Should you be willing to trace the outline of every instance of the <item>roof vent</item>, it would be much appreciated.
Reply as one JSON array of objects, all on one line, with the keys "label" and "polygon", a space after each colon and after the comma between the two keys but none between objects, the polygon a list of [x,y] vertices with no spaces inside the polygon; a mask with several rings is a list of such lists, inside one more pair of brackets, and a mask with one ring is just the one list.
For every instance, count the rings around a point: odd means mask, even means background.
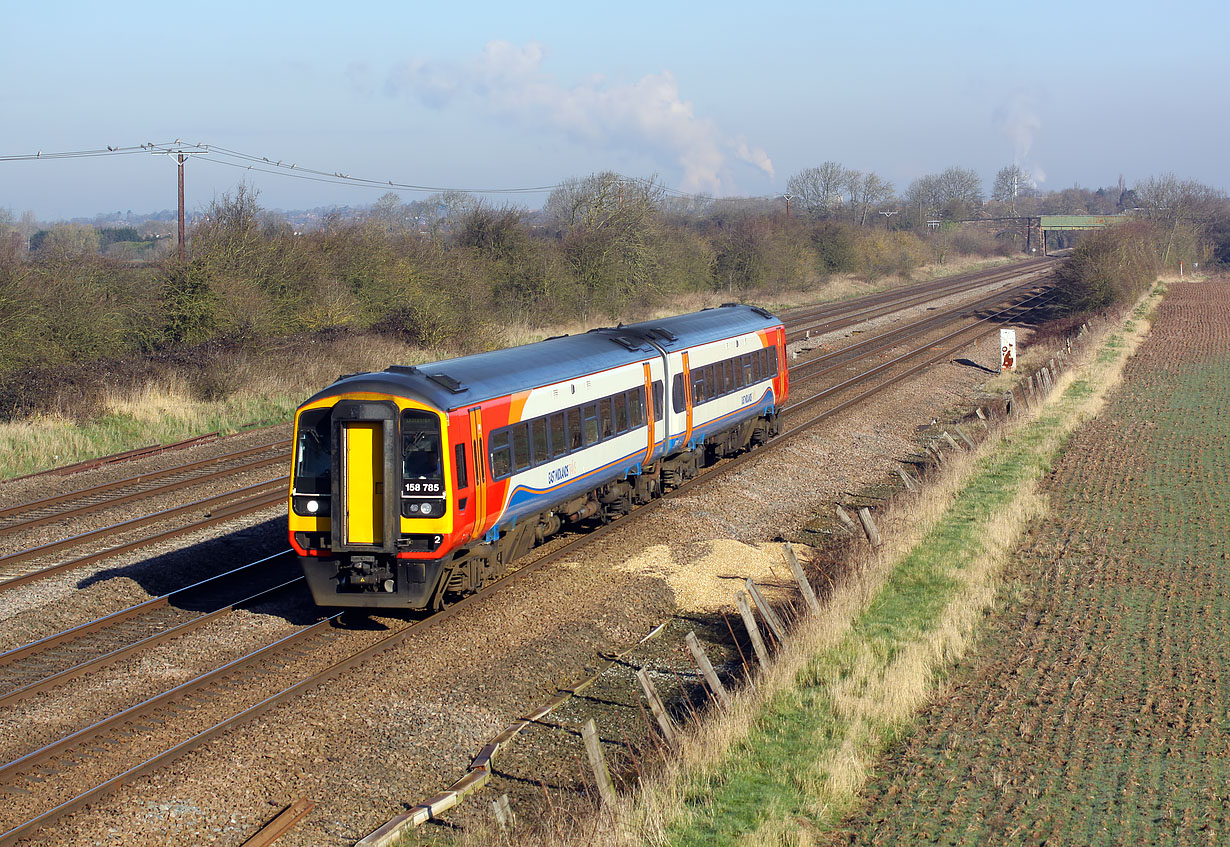
[{"label": "roof vent", "polygon": [[427,374],[427,378],[432,381],[445,388],[452,393],[457,394],[468,390],[468,387],[448,375],[441,373],[435,374]]},{"label": "roof vent", "polygon": [[620,335],[612,335],[608,337],[614,342],[624,347],[630,351],[637,351],[641,346],[626,336]]},{"label": "roof vent", "polygon": [[419,373],[418,367],[414,366],[391,365],[386,370],[391,373],[395,373],[409,375],[414,375]]},{"label": "roof vent", "polygon": [[677,341],[677,335],[662,327],[654,327],[648,331],[648,334],[657,336],[667,341],[672,342]]}]

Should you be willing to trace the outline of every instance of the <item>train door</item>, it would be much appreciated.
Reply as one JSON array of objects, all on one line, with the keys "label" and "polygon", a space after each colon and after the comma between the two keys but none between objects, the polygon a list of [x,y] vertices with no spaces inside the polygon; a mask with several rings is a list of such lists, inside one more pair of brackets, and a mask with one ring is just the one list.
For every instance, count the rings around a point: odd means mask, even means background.
[{"label": "train door", "polygon": [[473,453],[474,507],[474,520],[471,535],[471,541],[478,541],[482,536],[487,513],[486,496],[486,475],[484,457],[485,451],[481,412],[481,406],[469,410],[470,430],[470,442]]},{"label": "train door", "polygon": [[345,489],[345,540],[348,545],[372,545],[383,539],[384,485],[382,424],[378,422],[349,422],[342,426],[343,454],[343,474]]},{"label": "train door", "polygon": [[400,456],[395,443],[397,431],[397,408],[390,403],[346,399],[333,407],[332,422],[333,463],[331,500],[333,504],[331,546],[335,552],[393,552],[399,527],[397,485],[399,470],[395,462]]},{"label": "train door", "polygon": [[682,356],[681,383],[682,387],[682,399],[685,415],[685,429],[683,441],[680,446],[686,448],[691,440],[693,428],[693,419],[694,407],[691,388],[690,357],[688,351],[683,351]]}]

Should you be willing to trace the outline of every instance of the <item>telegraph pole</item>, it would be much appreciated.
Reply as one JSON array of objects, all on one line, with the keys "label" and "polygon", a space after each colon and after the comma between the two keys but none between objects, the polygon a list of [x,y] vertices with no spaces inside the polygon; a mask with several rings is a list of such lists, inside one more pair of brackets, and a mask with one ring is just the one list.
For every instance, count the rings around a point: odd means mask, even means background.
[{"label": "telegraph pole", "polygon": [[185,260],[185,200],[184,177],[184,164],[187,156],[182,152],[177,153],[178,163],[178,259],[182,264]]},{"label": "telegraph pole", "polygon": [[890,230],[889,229],[889,221],[892,215],[898,214],[898,211],[895,210],[891,211],[880,211],[879,213],[884,216],[885,221],[886,225],[886,231]]},{"label": "telegraph pole", "polygon": [[157,149],[150,145],[152,151],[159,154],[175,156],[177,161],[178,179],[178,256],[180,263],[185,261],[186,255],[185,194],[184,165],[189,156],[203,154],[208,152],[207,148],[197,145],[179,146],[178,139],[173,149]]},{"label": "telegraph pole", "polygon": [[783,193],[785,194],[778,195],[786,200],[786,219],[789,220],[790,218],[790,207],[791,201],[794,197],[800,195],[796,195],[789,193]]}]

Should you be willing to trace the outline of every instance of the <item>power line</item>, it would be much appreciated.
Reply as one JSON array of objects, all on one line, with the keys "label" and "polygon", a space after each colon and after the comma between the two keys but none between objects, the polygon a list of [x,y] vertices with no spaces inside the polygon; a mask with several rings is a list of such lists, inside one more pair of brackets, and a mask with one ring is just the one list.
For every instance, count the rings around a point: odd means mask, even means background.
[{"label": "power line", "polygon": [[[260,156],[220,146],[198,143],[190,146],[200,155],[198,160],[254,172],[328,184],[374,189],[435,193],[456,192],[470,194],[505,195],[538,194],[548,193],[562,187],[561,183],[537,186],[503,188],[434,186],[353,176],[340,170],[330,171],[300,165],[289,157],[275,158]],[[174,154],[181,151],[182,142],[178,138],[174,142],[160,143],[147,142],[136,146],[107,146],[95,149],[11,155],[0,155],[0,162],[75,159],[146,153]],[[691,194],[641,177],[621,177],[624,181],[658,189],[669,196],[693,199],[712,199],[704,195]]]}]

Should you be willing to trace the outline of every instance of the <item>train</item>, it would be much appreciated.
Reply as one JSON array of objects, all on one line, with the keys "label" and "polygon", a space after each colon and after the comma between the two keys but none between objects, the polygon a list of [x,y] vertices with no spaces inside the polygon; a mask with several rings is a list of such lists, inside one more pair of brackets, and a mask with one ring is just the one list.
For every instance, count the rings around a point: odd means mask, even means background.
[{"label": "train", "polygon": [[779,433],[778,417],[789,391],[784,323],[767,310],[753,306],[729,304],[688,314],[612,327],[416,366],[392,366],[383,371],[345,375],[306,400],[295,412],[289,507],[289,535],[316,603],[321,606],[435,611],[502,576],[511,563],[567,526],[611,522],[694,477],[704,466],[760,445]]}]

